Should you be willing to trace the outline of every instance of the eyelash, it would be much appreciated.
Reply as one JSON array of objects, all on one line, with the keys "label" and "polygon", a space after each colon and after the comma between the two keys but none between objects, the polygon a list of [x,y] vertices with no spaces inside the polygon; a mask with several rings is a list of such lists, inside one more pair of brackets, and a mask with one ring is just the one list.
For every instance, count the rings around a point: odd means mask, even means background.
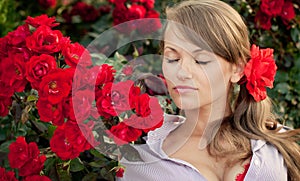
[{"label": "eyelash", "polygon": [[[210,61],[200,61],[195,59],[195,61],[197,64],[204,65],[208,64]],[[170,59],[166,58],[167,62],[170,63],[176,62],[180,60],[181,59]]]}]

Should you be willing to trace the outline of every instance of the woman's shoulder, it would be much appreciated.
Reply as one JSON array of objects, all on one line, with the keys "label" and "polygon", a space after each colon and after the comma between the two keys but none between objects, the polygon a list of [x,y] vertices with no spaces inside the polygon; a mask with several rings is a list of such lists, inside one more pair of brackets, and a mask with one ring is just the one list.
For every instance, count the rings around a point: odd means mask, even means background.
[{"label": "woman's shoulder", "polygon": [[245,180],[283,180],[281,181],[287,180],[287,169],[284,163],[284,160],[281,154],[277,149],[275,146],[268,142],[263,140],[259,140],[251,139],[251,145],[252,153],[253,153],[249,169],[246,177]]}]

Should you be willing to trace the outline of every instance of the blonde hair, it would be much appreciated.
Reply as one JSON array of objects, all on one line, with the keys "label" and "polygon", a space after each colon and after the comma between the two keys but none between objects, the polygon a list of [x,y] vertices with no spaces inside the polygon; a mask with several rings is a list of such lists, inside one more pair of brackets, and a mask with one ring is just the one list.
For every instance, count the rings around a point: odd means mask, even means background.
[{"label": "blonde hair", "polygon": [[[218,157],[224,157],[227,155],[235,155],[235,157],[228,161],[230,165],[248,158],[252,155],[250,143],[250,139],[258,139],[267,141],[276,147],[283,157],[288,170],[289,180],[300,180],[300,146],[295,142],[300,139],[300,129],[279,133],[280,128],[277,125],[276,117],[272,112],[272,104],[269,98],[256,103],[252,96],[247,91],[245,84],[241,84],[239,94],[235,100],[233,112],[231,116],[223,120],[221,127],[208,148],[211,155]],[[240,60],[245,63],[250,60],[250,45],[248,35],[248,30],[241,16],[230,5],[218,0],[191,0],[184,1],[177,5],[166,9],[167,19],[181,24],[195,31],[205,41],[215,54],[234,64],[238,64]]]}]

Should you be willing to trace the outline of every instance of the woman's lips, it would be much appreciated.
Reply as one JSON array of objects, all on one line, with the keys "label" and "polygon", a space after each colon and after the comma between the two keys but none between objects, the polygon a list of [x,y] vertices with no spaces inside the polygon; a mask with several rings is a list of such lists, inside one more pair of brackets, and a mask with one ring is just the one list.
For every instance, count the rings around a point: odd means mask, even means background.
[{"label": "woman's lips", "polygon": [[176,86],[173,88],[176,92],[181,93],[188,93],[193,92],[199,89],[197,89],[197,88],[189,86],[185,86],[181,85],[183,86]]}]

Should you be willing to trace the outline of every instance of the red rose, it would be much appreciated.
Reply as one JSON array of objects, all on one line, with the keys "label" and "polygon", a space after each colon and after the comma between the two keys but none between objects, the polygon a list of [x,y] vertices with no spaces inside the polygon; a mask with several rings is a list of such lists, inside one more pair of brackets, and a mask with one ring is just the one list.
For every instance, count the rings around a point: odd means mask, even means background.
[{"label": "red rose", "polygon": [[113,24],[116,25],[117,25],[126,21],[128,21],[128,10],[124,4],[118,4],[115,8],[112,13],[113,20]]},{"label": "red rose", "polygon": [[116,177],[123,177],[125,169],[124,171],[124,168],[121,167],[117,169],[116,173]]},{"label": "red rose", "polygon": [[280,15],[284,23],[286,24],[295,17],[295,12],[294,10],[293,3],[289,1],[285,1],[283,6],[282,11]]},{"label": "red rose", "polygon": [[142,132],[141,130],[137,129],[134,128],[127,125],[123,122],[121,122],[116,125],[111,127],[111,129],[107,131],[107,134],[112,138],[113,138],[115,143],[120,146],[121,145],[134,141],[135,141],[141,136]]},{"label": "red rose", "polygon": [[96,20],[100,15],[96,8],[94,6],[86,4],[85,2],[77,2],[73,7],[71,11],[71,15],[80,15],[81,19],[85,22],[91,22]]},{"label": "red rose", "polygon": [[68,141],[73,147],[75,149],[79,152],[82,152],[90,149],[97,144],[94,138],[92,131],[93,126],[93,122],[89,120],[89,124],[84,124],[82,123],[78,125],[76,122],[71,121],[67,121],[65,127],[65,131],[66,137]]},{"label": "red rose", "polygon": [[46,74],[48,75],[44,76],[40,84],[39,91],[38,89],[40,99],[48,100],[51,104],[56,104],[60,102],[70,94],[72,82],[72,72],[67,69],[56,69]]},{"label": "red rose", "polygon": [[28,16],[26,20],[24,21],[28,24],[36,28],[37,28],[42,25],[45,25],[50,27],[51,28],[55,27],[59,25],[59,23],[56,23],[56,21],[55,17],[48,17],[47,15],[43,14],[44,15],[37,16],[33,18],[33,17]]},{"label": "red rose", "polygon": [[270,30],[271,26],[271,19],[272,17],[268,15],[263,13],[260,9],[256,14],[255,18],[255,22],[257,27],[260,28],[267,30]]},{"label": "red rose", "polygon": [[12,171],[8,171],[6,172],[5,168],[0,167],[0,180],[3,181],[17,181],[16,176],[15,178],[15,173]]},{"label": "red rose", "polygon": [[250,61],[246,64],[244,71],[245,75],[247,79],[247,83],[246,86],[249,92],[254,98],[257,102],[266,98],[266,87],[272,88],[277,67],[273,58],[273,49],[262,49],[260,50],[258,46],[253,45],[251,48],[251,57]]},{"label": "red rose", "polygon": [[54,104],[51,103],[47,100],[38,99],[37,106],[39,117],[40,115],[40,120],[46,122],[52,122],[52,124],[57,125],[62,125],[64,122],[64,115],[66,112],[64,111],[62,103]]},{"label": "red rose", "polygon": [[[163,111],[161,107],[157,98],[153,97],[151,97],[149,101],[149,105],[145,105],[146,107],[146,109],[144,110],[148,111],[147,107],[148,108],[150,109],[150,113],[148,116],[144,117],[138,116],[138,114],[134,114],[129,118],[124,120],[123,122],[131,127],[138,129],[141,129],[146,133],[159,127],[162,126],[163,120]],[[147,113],[148,115],[148,112],[144,112]]]},{"label": "red rose", "polygon": [[67,45],[63,48],[62,53],[64,55],[66,64],[72,67],[76,67],[77,65],[78,64],[82,66],[88,66],[92,65],[91,57],[89,53],[83,46],[76,42],[76,43]]},{"label": "red rose", "polygon": [[77,122],[81,122],[85,120],[90,116],[91,110],[93,108],[92,103],[94,99],[94,93],[90,90],[80,90],[74,93],[73,92],[72,100],[73,104],[70,106],[73,106],[74,111]]},{"label": "red rose", "polygon": [[261,2],[260,9],[261,11],[270,16],[276,16],[280,14],[282,10],[284,2],[284,0],[262,0]]},{"label": "red rose", "polygon": [[142,34],[147,34],[155,32],[162,27],[162,25],[160,21],[159,16],[160,16],[158,12],[154,10],[149,10],[145,16],[145,18],[150,18],[148,19],[144,19],[140,22],[139,23],[137,27],[138,32]]},{"label": "red rose", "polygon": [[0,61],[1,63],[1,59],[4,57],[7,57],[8,55],[9,50],[10,46],[8,42],[9,41],[9,37],[7,36],[0,38],[0,58],[1,56]]},{"label": "red rose", "polygon": [[[3,97],[11,97],[14,93],[14,91],[11,87],[7,86],[7,82],[4,81],[0,79],[0,96]],[[1,77],[1,71],[0,73],[0,77]]]},{"label": "red rose", "polygon": [[108,118],[111,116],[117,116],[117,112],[115,111],[113,106],[112,104],[111,95],[111,91],[112,83],[107,83],[103,88],[103,90],[101,92],[101,96],[97,98],[96,102],[96,106],[100,115],[105,117]]},{"label": "red rose", "polygon": [[46,9],[51,8],[55,8],[55,7],[57,3],[57,1],[55,0],[39,0],[38,3],[39,1],[39,5]]},{"label": "red rose", "polygon": [[18,137],[16,141],[16,142],[11,143],[9,147],[9,152],[8,157],[9,163],[11,168],[20,168],[27,162],[29,158],[28,157],[28,146],[26,142],[24,137]]},{"label": "red rose", "polygon": [[107,0],[111,3],[113,3],[117,5],[122,4],[126,2],[126,0]]},{"label": "red rose", "polygon": [[25,25],[18,26],[18,28],[12,32],[8,33],[7,37],[8,35],[9,44],[13,46],[18,47],[18,48],[23,46],[25,45],[25,41],[27,37],[31,35],[29,28],[27,24],[23,24]]},{"label": "red rose", "polygon": [[141,117],[145,117],[149,115],[151,113],[149,105],[150,98],[148,94],[143,94],[141,95],[136,97],[135,100],[135,110],[137,115]]},{"label": "red rose", "polygon": [[[3,117],[7,115],[9,111],[9,107],[11,106],[12,102],[12,101],[11,97],[8,97],[0,96],[0,116],[4,116]],[[1,89],[1,85],[0,87]]]},{"label": "red rose", "polygon": [[19,170],[19,175],[22,176],[27,176],[37,174],[39,174],[44,167],[44,163],[46,160],[46,156],[44,155],[40,155],[42,156],[38,156],[34,157],[25,163]]},{"label": "red rose", "polygon": [[103,5],[99,7],[98,10],[100,13],[101,14],[106,14],[110,13],[111,9],[111,5]]},{"label": "red rose", "polygon": [[18,137],[16,141],[16,142],[11,143],[9,147],[9,152],[8,157],[11,168],[16,168],[21,169],[25,165],[30,162],[34,159],[39,159],[38,157],[40,153],[36,143],[32,142],[28,144],[26,142],[24,137]]},{"label": "red rose", "polygon": [[145,0],[144,2],[144,6],[148,9],[153,9],[154,8],[155,0]]},{"label": "red rose", "polygon": [[39,53],[50,54],[58,52],[61,50],[61,45],[63,41],[64,41],[62,33],[58,30],[51,30],[50,26],[42,25],[38,27],[32,35],[26,38],[26,44],[29,49],[35,52]]},{"label": "red rose", "polygon": [[100,115],[107,117],[108,115],[115,116],[119,114],[124,111],[131,110],[134,106],[135,102],[135,97],[140,93],[139,88],[134,87],[134,82],[130,80],[128,80],[124,82],[115,83],[117,84],[108,83],[104,86],[100,96],[97,100],[97,104],[96,104],[99,111]]},{"label": "red rose", "polygon": [[79,156],[80,152],[76,149],[74,148],[72,144],[71,145],[67,139],[65,131],[65,123],[64,125],[57,127],[50,141],[50,146],[52,151],[59,157],[63,160],[73,159]]},{"label": "red rose", "polygon": [[34,175],[29,175],[31,176],[27,176],[22,180],[25,181],[51,181],[51,179],[50,178],[46,176]]},{"label": "red rose", "polygon": [[127,66],[126,66],[122,69],[122,73],[126,76],[128,76],[132,75],[133,71],[133,67],[129,65]]},{"label": "red rose", "polygon": [[146,13],[146,8],[145,10],[144,6],[139,5],[135,4],[132,4],[128,9],[128,17],[127,21],[133,20],[137,19],[144,18]]},{"label": "red rose", "polygon": [[54,57],[46,54],[43,54],[39,56],[32,56],[29,61],[29,62],[26,63],[26,75],[27,79],[31,84],[33,89],[39,89],[39,85],[43,77],[49,73],[52,70],[56,69],[57,67],[56,61]]},{"label": "red rose", "polygon": [[8,57],[3,59],[1,63],[0,61],[0,66],[2,70],[0,73],[0,81],[3,81],[6,86],[10,87],[10,89],[17,92],[21,92],[24,90],[25,86],[27,83],[27,81],[25,77],[25,63],[23,58],[22,55],[18,54],[12,54],[10,53]]},{"label": "red rose", "polygon": [[[90,70],[85,78],[87,82],[94,87],[96,86],[98,87],[102,87],[104,83],[112,82],[114,79],[114,77],[116,70],[113,69],[113,66],[111,66],[107,64],[103,64],[100,66],[95,66],[91,69]],[[95,81],[96,79],[96,83]]]}]

